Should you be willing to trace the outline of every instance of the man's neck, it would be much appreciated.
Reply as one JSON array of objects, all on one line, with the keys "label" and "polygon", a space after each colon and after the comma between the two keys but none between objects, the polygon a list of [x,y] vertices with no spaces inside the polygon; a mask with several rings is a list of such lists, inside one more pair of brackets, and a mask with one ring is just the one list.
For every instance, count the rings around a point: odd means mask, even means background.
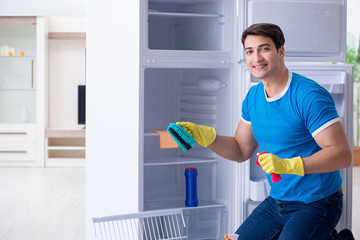
[{"label": "man's neck", "polygon": [[268,79],[262,80],[262,82],[264,86],[267,97],[270,98],[274,97],[280,94],[285,88],[287,84],[289,71],[288,70],[285,66],[284,66],[281,71],[277,74]]}]

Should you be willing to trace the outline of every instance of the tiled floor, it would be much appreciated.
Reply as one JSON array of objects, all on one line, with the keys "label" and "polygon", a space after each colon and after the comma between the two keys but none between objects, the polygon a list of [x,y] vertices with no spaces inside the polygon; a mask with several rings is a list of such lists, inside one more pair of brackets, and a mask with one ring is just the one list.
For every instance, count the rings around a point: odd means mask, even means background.
[{"label": "tiled floor", "polygon": [[[0,168],[0,185],[2,192],[0,199],[0,204],[2,207],[0,210],[0,239],[13,240],[29,239],[34,240],[41,240],[50,239],[65,240],[74,239],[78,240],[85,239],[85,226],[83,221],[85,214],[84,197],[85,171],[81,168],[33,168]],[[353,213],[352,230],[356,239],[360,240],[360,166],[353,167]]]},{"label": "tiled floor", "polygon": [[81,240],[85,239],[85,168],[0,168],[0,187],[1,191],[0,198],[0,240]]},{"label": "tiled floor", "polygon": [[353,168],[353,200],[352,225],[352,229],[355,239],[359,239],[360,240],[360,166],[357,166]]}]

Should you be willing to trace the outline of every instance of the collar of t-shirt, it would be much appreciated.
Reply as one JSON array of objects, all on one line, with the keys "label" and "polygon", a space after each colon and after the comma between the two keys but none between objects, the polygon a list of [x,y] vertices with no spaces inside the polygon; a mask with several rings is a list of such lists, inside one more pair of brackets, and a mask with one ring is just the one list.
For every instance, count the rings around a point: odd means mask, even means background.
[{"label": "collar of t-shirt", "polygon": [[264,89],[265,99],[266,97],[267,102],[272,102],[277,100],[283,97],[288,90],[289,87],[292,80],[292,73],[289,69],[288,74],[288,78],[287,83],[285,87],[281,93],[276,96],[269,98],[266,93],[265,88]]}]

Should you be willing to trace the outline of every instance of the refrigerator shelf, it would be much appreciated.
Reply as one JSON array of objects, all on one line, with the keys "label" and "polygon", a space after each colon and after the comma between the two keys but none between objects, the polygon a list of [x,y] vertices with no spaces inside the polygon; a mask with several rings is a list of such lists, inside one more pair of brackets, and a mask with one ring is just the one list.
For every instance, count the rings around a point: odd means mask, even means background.
[{"label": "refrigerator shelf", "polygon": [[190,211],[199,209],[220,208],[226,208],[226,205],[224,204],[213,201],[206,201],[200,200],[198,201],[199,203],[197,207],[186,207],[185,204],[185,199],[168,200],[164,199],[156,201],[158,200],[145,201],[145,209],[147,210],[151,210],[172,209],[176,209],[180,208],[181,209]]},{"label": "refrigerator shelf", "polygon": [[150,160],[146,163],[144,163],[144,166],[148,167],[155,166],[163,166],[176,165],[195,164],[203,164],[216,163],[219,161],[215,159],[196,159],[176,158],[163,158],[165,157],[161,158]]},{"label": "refrigerator shelf", "polygon": [[148,15],[151,17],[166,17],[185,18],[189,18],[187,17],[195,18],[193,17],[200,18],[219,18],[223,16],[220,14],[211,14],[193,13],[184,13],[166,12],[160,12],[152,10],[149,10]]}]

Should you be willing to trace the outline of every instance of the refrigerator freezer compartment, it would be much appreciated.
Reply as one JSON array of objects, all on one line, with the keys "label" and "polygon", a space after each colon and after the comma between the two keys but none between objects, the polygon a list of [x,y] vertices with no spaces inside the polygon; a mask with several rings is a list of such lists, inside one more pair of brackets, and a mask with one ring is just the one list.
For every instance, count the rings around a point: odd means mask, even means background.
[{"label": "refrigerator freezer compartment", "polygon": [[186,227],[184,234],[182,234],[188,236],[188,239],[200,240],[201,239],[223,239],[225,223],[226,210],[226,206],[218,203],[212,202],[203,201],[199,200],[199,207],[184,207],[184,200],[178,200],[176,201],[159,201],[145,202],[145,208],[148,210],[155,210],[164,209],[181,208],[183,212]]},{"label": "refrigerator freezer compartment", "polygon": [[200,16],[205,15],[210,15],[221,16],[220,12],[222,11],[222,5],[219,1],[213,0],[184,0],[186,1],[180,0],[171,1],[157,0],[149,0],[148,10],[149,14],[152,13],[157,13],[166,12],[170,13],[178,14],[199,14]]},{"label": "refrigerator freezer compartment", "polygon": [[147,41],[146,48],[150,50],[168,50],[203,51],[231,51],[233,42],[234,10],[235,5],[233,1],[225,0],[226,1],[206,0],[184,1],[157,1],[150,0],[146,9],[147,20],[144,24],[147,31]]},{"label": "refrigerator freezer compartment", "polygon": [[[220,51],[222,48],[222,34],[221,34],[223,26],[220,18],[198,18],[195,22],[193,18],[160,18],[157,16],[149,15],[149,34],[148,45],[149,49],[164,50],[175,50]],[[202,31],[198,31],[197,29],[203,29]]]}]

